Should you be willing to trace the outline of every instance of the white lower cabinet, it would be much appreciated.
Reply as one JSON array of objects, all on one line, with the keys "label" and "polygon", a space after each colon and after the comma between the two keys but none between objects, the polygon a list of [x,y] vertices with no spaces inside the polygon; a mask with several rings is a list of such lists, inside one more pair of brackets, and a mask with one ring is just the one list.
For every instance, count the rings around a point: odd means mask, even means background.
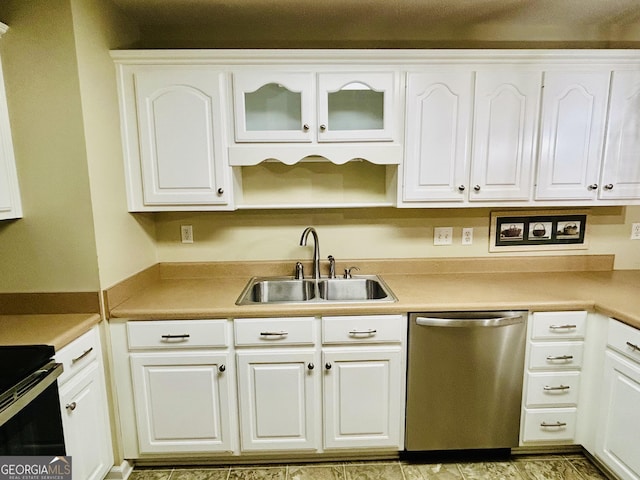
[{"label": "white lower cabinet", "polygon": [[580,382],[582,373],[584,342],[588,312],[576,311],[574,312],[536,312],[530,316],[526,358],[526,365],[520,440],[522,446],[540,445],[563,445],[576,443],[576,434],[580,393]]},{"label": "white lower cabinet", "polygon": [[317,450],[319,446],[316,432],[317,398],[317,378],[320,373],[315,367],[317,354],[311,349],[293,349],[289,351],[241,352],[237,353],[238,375],[238,386],[241,432],[241,451]]},{"label": "white lower cabinet", "polygon": [[66,449],[67,454],[73,457],[73,470],[72,475],[74,480],[103,480],[113,465],[113,456],[104,371],[98,331],[98,326],[94,328],[56,353],[56,360],[63,363],[66,373],[59,378],[59,392]]},{"label": "white lower cabinet", "polygon": [[229,363],[229,355],[224,353],[190,352],[165,352],[161,353],[132,353],[130,359],[135,392],[135,402],[140,453],[179,452],[231,451],[229,399],[229,382],[226,370]]},{"label": "white lower cabinet", "polygon": [[610,320],[608,348],[605,357],[605,363],[603,393],[596,445],[596,455],[622,480],[640,480],[640,445],[638,441],[640,428],[640,331],[614,320]]}]

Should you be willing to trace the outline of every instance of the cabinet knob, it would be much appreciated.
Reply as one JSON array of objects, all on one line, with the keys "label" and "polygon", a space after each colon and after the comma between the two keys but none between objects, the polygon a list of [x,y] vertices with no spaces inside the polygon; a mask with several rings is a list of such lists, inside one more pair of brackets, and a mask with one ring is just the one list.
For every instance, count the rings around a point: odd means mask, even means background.
[{"label": "cabinet knob", "polygon": [[72,411],[76,409],[77,405],[77,403],[75,402],[71,402],[71,403],[66,405],[65,408]]},{"label": "cabinet knob", "polygon": [[223,373],[224,372],[226,371],[226,366],[223,364],[221,364],[218,368],[219,372]]},{"label": "cabinet knob", "polygon": [[315,367],[313,363],[309,363],[307,366],[308,370],[313,370]]},{"label": "cabinet knob", "polygon": [[326,132],[327,126],[325,124],[321,124],[320,127],[320,131],[324,132],[325,130]]},{"label": "cabinet knob", "polygon": [[479,185],[475,185],[474,187],[474,191],[478,192],[479,191],[481,190],[481,186]]},{"label": "cabinet knob", "polygon": [[465,185],[459,185],[458,188],[459,191],[462,192],[465,190]]},{"label": "cabinet knob", "polygon": [[598,186],[598,184],[592,184],[588,186],[588,189],[591,190],[597,190]]},{"label": "cabinet knob", "polygon": [[607,183],[604,187],[605,190],[612,190],[614,187],[614,185],[610,183],[608,185]]},{"label": "cabinet knob", "polygon": [[218,188],[217,190],[217,194],[220,195],[224,194],[224,189],[222,188]]},{"label": "cabinet knob", "polygon": [[326,363],[325,364],[325,368],[326,370],[330,370],[332,368],[332,364],[328,362]]},{"label": "cabinet knob", "polygon": [[304,124],[303,126],[303,130],[305,131],[309,131],[310,129],[310,128],[309,124]]}]

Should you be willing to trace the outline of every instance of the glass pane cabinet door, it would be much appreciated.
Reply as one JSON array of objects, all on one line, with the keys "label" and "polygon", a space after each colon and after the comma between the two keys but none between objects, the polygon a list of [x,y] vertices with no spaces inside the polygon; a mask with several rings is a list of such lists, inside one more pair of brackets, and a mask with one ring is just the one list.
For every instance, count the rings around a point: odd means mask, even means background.
[{"label": "glass pane cabinet door", "polygon": [[395,77],[393,72],[383,73],[374,73],[363,72],[355,74],[351,73],[339,74],[318,74],[318,106],[319,124],[318,141],[393,141],[393,130],[394,106],[393,101],[395,85]]},{"label": "glass pane cabinet door", "polygon": [[236,142],[309,142],[313,140],[313,99],[314,79],[312,74],[282,73],[259,73],[254,72],[245,74],[234,74],[233,82],[234,90],[234,106]]}]

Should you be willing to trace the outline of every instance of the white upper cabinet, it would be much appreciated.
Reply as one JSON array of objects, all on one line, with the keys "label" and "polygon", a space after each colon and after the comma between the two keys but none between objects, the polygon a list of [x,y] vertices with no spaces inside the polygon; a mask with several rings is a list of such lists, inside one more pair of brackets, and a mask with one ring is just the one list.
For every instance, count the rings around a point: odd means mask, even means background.
[{"label": "white upper cabinet", "polygon": [[233,74],[235,129],[236,142],[335,142],[394,141],[394,95],[397,81],[395,72],[317,73],[295,73],[263,71]]},{"label": "white upper cabinet", "polygon": [[465,191],[467,186],[472,102],[474,72],[467,71],[423,73],[409,73],[407,80],[405,147],[403,198],[405,202],[434,201],[461,202],[465,200]]},{"label": "white upper cabinet", "polygon": [[640,71],[614,71],[612,79],[607,133],[599,197],[603,199],[635,199],[640,198]]},{"label": "white upper cabinet", "polygon": [[472,149],[469,201],[500,200],[529,200],[531,195],[533,167],[535,163],[535,144],[537,137],[537,126],[541,80],[541,71],[493,69],[489,71],[480,71],[476,73],[474,112],[474,129]]},{"label": "white upper cabinet", "polygon": [[131,211],[157,210],[173,206],[201,206],[229,208],[231,195],[228,178],[222,109],[223,73],[215,69],[181,66],[138,66],[131,69],[123,68],[120,78],[124,106],[122,112],[126,168],[129,193],[129,206]]},{"label": "white upper cabinet", "polygon": [[[22,209],[12,140],[4,82],[2,68],[0,63],[0,220],[22,218]],[[0,36],[7,31],[8,27],[0,22]]]},{"label": "white upper cabinet", "polygon": [[540,71],[491,69],[474,72],[468,70],[409,74],[407,90],[407,118],[403,202],[523,201],[530,200],[534,157],[541,76]]},{"label": "white upper cabinet", "polygon": [[610,71],[604,69],[599,71],[575,72],[561,71],[545,72],[542,108],[540,149],[537,190],[535,196],[537,200],[595,200],[599,186],[599,171],[603,149],[609,86]]}]

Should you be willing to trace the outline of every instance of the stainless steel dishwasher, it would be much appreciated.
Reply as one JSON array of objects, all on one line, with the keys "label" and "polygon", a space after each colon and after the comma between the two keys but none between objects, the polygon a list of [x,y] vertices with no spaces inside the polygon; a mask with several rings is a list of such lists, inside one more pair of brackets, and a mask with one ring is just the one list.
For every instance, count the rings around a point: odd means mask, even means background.
[{"label": "stainless steel dishwasher", "polygon": [[512,311],[480,312],[415,313],[410,315],[409,332],[406,426],[405,448],[408,452],[417,451],[484,449],[504,449],[518,446],[520,413],[523,378],[527,312]]}]

